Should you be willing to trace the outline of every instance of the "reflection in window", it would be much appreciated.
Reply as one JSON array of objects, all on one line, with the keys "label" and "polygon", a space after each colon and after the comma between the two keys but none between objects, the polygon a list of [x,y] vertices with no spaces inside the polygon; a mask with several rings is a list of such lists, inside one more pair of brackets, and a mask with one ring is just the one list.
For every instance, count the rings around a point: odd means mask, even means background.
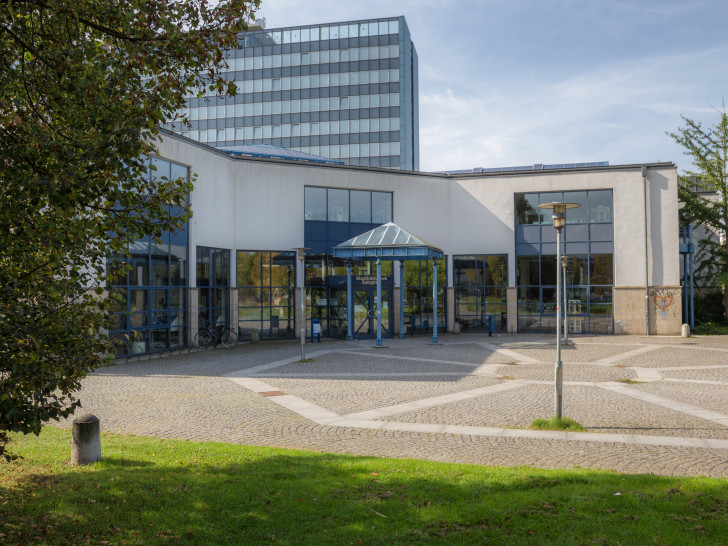
[{"label": "reflection in window", "polygon": [[305,209],[304,216],[305,220],[326,220],[326,188],[307,187],[305,188],[304,211]]},{"label": "reflection in window", "polygon": [[229,309],[229,292],[228,287],[230,251],[228,250],[197,246],[196,263],[198,295],[198,322],[200,326],[211,322],[220,328],[228,323]]},{"label": "reflection in window", "polygon": [[349,190],[328,189],[328,220],[335,222],[349,222]]},{"label": "reflection in window", "polygon": [[250,339],[252,330],[257,330],[260,339],[291,338],[295,336],[295,252],[255,251],[237,251],[238,322],[239,336],[243,339]]},{"label": "reflection in window", "polygon": [[[433,332],[434,328],[433,317],[433,262],[429,260],[408,260],[404,262],[405,304],[404,310],[405,318],[405,324],[409,325],[409,333],[422,333]],[[444,330],[447,323],[447,289],[447,283],[446,258],[437,260],[437,280],[438,290],[437,299],[438,329]]]},{"label": "reflection in window", "polygon": [[[590,245],[586,244],[594,234],[587,224],[599,223],[612,224],[612,190],[589,190],[522,194],[515,194],[515,220],[522,237],[528,237],[528,244],[517,244],[517,252],[524,252],[516,256],[518,293],[518,332],[547,332],[555,329],[556,300],[555,295],[557,274],[563,275],[562,267],[556,263],[554,235],[549,211],[542,211],[539,219],[537,204],[560,201],[579,203],[580,207],[568,210],[566,218],[569,225],[566,229],[566,260],[567,266],[565,296],[569,331],[573,333],[589,332],[598,333],[612,333],[612,316],[613,254],[607,252],[589,253]],[[610,246],[610,229],[599,228],[599,240],[607,250]],[[518,226],[542,223],[541,229],[523,228]],[[540,250],[541,254],[532,254]]]},{"label": "reflection in window", "polygon": [[487,331],[489,319],[493,319],[496,331],[507,331],[507,321],[506,297],[507,289],[507,255],[471,255],[471,256],[453,256],[453,277],[455,296],[455,320],[460,324],[462,331]]},{"label": "reflection in window", "polygon": [[[107,284],[109,292],[120,300],[114,302],[108,334],[115,344],[117,357],[131,356],[186,347],[186,288],[186,280],[188,239],[187,224],[183,224],[180,230],[174,233],[161,233],[161,242],[136,241],[129,246],[130,257],[111,257],[107,263]],[[186,166],[171,162],[155,156],[150,162],[157,169],[149,173],[153,179],[188,179],[188,170]],[[180,212],[178,208],[170,207],[169,212],[173,214]]]}]

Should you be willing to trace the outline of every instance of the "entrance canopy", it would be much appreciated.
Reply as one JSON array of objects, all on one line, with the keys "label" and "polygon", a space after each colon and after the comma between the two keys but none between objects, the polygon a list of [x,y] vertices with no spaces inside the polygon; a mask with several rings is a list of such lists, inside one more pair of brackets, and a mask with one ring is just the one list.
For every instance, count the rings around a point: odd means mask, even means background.
[{"label": "entrance canopy", "polygon": [[[346,241],[333,248],[333,254],[335,258],[350,260],[376,260],[377,268],[377,346],[382,346],[381,327],[382,298],[381,293],[381,260],[395,261],[416,260],[433,260],[433,343],[437,343],[437,266],[435,260],[445,257],[443,251],[408,232],[395,224],[390,222]],[[352,340],[352,321],[353,315],[351,285],[351,263],[347,268],[348,316],[348,331],[347,340]],[[404,267],[400,267],[400,338],[404,338]]]},{"label": "entrance canopy", "polygon": [[333,248],[333,253],[336,258],[359,260],[416,260],[439,259],[444,257],[443,251],[408,232],[395,224],[390,222],[346,241]]}]

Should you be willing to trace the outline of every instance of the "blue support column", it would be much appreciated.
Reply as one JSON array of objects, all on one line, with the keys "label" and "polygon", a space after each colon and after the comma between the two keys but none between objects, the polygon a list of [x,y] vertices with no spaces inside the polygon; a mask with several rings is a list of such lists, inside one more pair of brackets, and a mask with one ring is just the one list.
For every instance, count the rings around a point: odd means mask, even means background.
[{"label": "blue support column", "polygon": [[400,320],[399,339],[405,339],[404,314],[404,293],[405,289],[404,282],[404,261],[400,261],[400,301]]},{"label": "blue support column", "polygon": [[377,269],[377,292],[376,301],[377,333],[376,346],[382,346],[382,338],[381,321],[382,307],[381,284],[381,260],[377,259],[376,263]]},{"label": "blue support column", "polygon": [[351,279],[352,267],[350,261],[347,265],[347,337],[347,341],[353,341],[353,311],[352,288]]},{"label": "blue support column", "polygon": [[437,312],[437,268],[436,261],[433,257],[433,332],[432,343],[438,343],[437,328],[438,319]]}]

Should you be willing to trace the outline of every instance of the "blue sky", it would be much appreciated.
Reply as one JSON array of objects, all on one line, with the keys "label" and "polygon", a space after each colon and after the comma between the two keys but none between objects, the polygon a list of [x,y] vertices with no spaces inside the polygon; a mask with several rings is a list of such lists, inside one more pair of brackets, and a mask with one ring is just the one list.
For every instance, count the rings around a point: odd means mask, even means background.
[{"label": "blue sky", "polygon": [[258,15],[267,18],[267,28],[404,15],[419,55],[420,91],[420,167],[422,171],[608,160],[612,165],[672,160],[681,168],[687,168],[690,162],[666,133],[681,126],[681,114],[710,126],[728,99],[728,0],[373,0],[342,2],[315,0],[262,0]]}]

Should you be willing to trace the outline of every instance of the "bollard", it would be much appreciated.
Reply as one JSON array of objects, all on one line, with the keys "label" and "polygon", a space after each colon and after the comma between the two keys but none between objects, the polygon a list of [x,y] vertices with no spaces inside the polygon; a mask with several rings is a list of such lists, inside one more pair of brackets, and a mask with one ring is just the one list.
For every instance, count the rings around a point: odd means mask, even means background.
[{"label": "bollard", "polygon": [[99,419],[92,414],[86,414],[74,419],[72,426],[72,442],[71,465],[82,465],[92,463],[101,460],[100,425]]},{"label": "bollard", "polygon": [[682,325],[681,337],[686,338],[690,337],[690,325],[686,323]]}]

